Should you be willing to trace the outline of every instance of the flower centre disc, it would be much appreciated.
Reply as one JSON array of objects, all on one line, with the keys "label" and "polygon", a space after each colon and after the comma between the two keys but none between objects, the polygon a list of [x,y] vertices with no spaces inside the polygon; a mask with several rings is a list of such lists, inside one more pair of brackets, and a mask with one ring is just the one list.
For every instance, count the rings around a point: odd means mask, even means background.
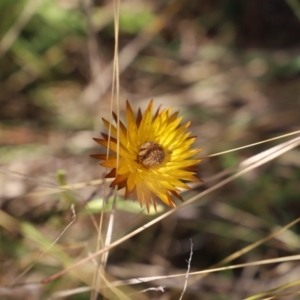
[{"label": "flower centre disc", "polygon": [[137,162],[145,166],[146,167],[153,167],[157,166],[162,163],[165,157],[165,152],[163,148],[158,144],[154,142],[147,142],[143,144],[142,144],[139,150],[139,152],[137,158]]}]

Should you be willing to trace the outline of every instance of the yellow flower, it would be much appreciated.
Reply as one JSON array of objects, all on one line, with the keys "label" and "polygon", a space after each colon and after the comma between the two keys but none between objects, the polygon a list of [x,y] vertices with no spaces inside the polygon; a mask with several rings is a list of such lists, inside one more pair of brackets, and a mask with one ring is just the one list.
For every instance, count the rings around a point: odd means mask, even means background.
[{"label": "yellow flower", "polygon": [[[182,117],[178,117],[178,112],[173,113],[171,108],[160,111],[158,109],[153,117],[153,100],[151,100],[144,114],[143,116],[139,109],[136,119],[128,100],[126,107],[126,114],[127,128],[120,120],[119,125],[119,150],[117,144],[118,132],[117,128],[118,124],[117,116],[113,112],[113,116],[117,126],[114,126],[104,119],[103,121],[108,130],[111,130],[111,138],[106,134],[102,133],[103,139],[93,139],[98,143],[114,152],[116,154],[100,154],[91,156],[98,159],[105,160],[99,165],[112,169],[106,178],[115,178],[110,187],[118,186],[118,188],[125,187],[125,199],[132,195],[139,200],[141,206],[146,205],[148,212],[151,205],[156,209],[157,196],[167,205],[175,207],[171,194],[182,200],[179,194],[179,188],[189,189],[190,187],[182,181],[201,181],[195,176],[196,170],[195,165],[199,163],[202,159],[191,159],[194,155],[201,151],[201,149],[190,149],[191,145],[195,142],[195,137],[190,137],[190,132],[186,132],[190,122],[180,126]],[[116,159],[119,154],[119,160]]]}]

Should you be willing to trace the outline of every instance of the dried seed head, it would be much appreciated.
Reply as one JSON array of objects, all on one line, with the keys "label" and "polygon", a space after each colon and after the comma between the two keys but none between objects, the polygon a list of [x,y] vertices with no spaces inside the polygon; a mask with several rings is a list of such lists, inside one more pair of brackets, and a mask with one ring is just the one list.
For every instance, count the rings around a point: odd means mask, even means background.
[{"label": "dried seed head", "polygon": [[163,161],[165,157],[165,152],[162,146],[154,142],[146,142],[140,146],[137,158],[137,162],[141,164],[146,167],[154,167],[160,165]]}]

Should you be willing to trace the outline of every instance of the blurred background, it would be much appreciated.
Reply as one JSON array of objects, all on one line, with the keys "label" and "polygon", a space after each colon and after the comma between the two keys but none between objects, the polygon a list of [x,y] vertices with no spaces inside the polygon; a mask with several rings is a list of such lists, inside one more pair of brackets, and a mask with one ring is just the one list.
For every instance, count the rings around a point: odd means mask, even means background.
[{"label": "blurred background", "polygon": [[[46,285],[38,284],[40,280],[87,256],[96,250],[98,222],[102,200],[107,190],[99,184],[61,193],[37,193],[67,184],[86,183],[102,178],[105,171],[88,155],[106,151],[92,140],[104,130],[101,117],[110,118],[111,102],[112,64],[114,48],[114,14],[112,1],[90,0],[0,0],[0,289],[0,299],[91,299],[88,291],[65,297],[58,293],[65,290],[91,286],[93,263],[85,265],[85,272],[68,274]],[[125,0],[121,2],[119,42],[121,115],[124,116],[125,100],[129,100],[134,110],[146,107],[151,98],[157,106],[178,108],[184,121],[190,121],[193,134],[198,136],[196,146],[202,148],[205,155],[256,142],[299,129],[300,107],[300,2],[296,0],[247,0],[151,1]],[[267,235],[273,230],[290,222],[299,216],[300,186],[300,160],[299,149],[294,149],[275,160],[253,171],[167,218],[112,250],[108,259],[107,274],[111,281],[146,276],[182,273],[186,272],[191,238],[194,244],[191,271],[207,268],[234,252]],[[300,279],[300,266],[295,263],[279,263],[271,265],[214,273],[200,280],[191,277],[183,299],[240,299]],[[285,233],[237,259],[234,264],[298,254],[300,225],[296,225]],[[204,186],[196,187],[182,196],[186,200],[212,184],[205,185],[206,179],[279,142],[273,142],[204,161],[200,166],[199,175],[204,181]],[[131,299],[179,299],[184,285],[184,277],[127,287],[122,291]],[[113,241],[121,237],[156,217],[140,210],[138,204],[129,201],[123,202],[121,193],[114,229]],[[76,220],[45,255],[41,255],[72,221],[71,203],[75,203]],[[165,291],[138,292],[150,287],[157,287],[166,286]],[[31,264],[35,265],[19,279],[18,278]],[[103,299],[121,299],[107,294]],[[170,209],[161,205],[159,212]],[[288,292],[299,290],[296,286]],[[105,213],[104,224],[109,216]],[[26,283],[12,286],[15,282]],[[297,299],[293,294],[289,299]]]}]

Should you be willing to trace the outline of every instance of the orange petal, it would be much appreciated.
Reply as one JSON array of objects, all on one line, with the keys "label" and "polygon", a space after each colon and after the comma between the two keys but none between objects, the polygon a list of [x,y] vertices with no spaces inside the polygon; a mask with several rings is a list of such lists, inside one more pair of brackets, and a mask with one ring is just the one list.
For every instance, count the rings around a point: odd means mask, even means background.
[{"label": "orange petal", "polygon": [[108,154],[96,154],[92,155],[89,155],[92,157],[98,159],[104,160],[116,158],[116,155],[112,154],[106,155]]},{"label": "orange petal", "polygon": [[112,178],[116,177],[116,169],[115,168],[111,170],[105,177],[106,178]]}]

